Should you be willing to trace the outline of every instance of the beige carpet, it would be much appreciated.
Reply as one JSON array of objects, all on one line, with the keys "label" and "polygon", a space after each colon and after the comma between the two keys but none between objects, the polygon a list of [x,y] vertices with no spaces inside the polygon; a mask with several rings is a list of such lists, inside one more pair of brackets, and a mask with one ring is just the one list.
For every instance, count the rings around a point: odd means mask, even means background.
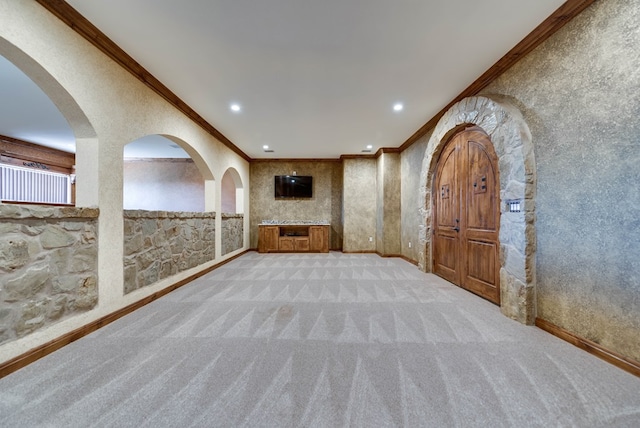
[{"label": "beige carpet", "polygon": [[251,252],[130,315],[5,378],[0,380],[0,427],[238,427],[384,427],[389,426],[478,427],[640,427],[640,380],[534,327],[523,326],[501,315],[497,307],[400,259],[338,253],[306,255],[262,255]]}]

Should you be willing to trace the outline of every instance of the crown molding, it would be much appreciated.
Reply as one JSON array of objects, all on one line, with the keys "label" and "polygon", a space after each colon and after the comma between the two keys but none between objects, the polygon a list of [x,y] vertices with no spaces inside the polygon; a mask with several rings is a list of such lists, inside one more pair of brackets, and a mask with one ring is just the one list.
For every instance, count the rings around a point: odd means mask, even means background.
[{"label": "crown molding", "polygon": [[[568,0],[505,55],[449,103],[397,148],[382,148],[374,155],[355,155],[347,154],[340,156],[340,160],[346,159],[377,158],[383,153],[402,152],[433,129],[441,118],[454,104],[467,97],[476,95],[525,56],[569,22],[597,0]],[[246,154],[184,102],[78,12],[63,0],[35,0],[40,4],[112,59],[182,112],[222,143],[248,162],[257,161]],[[289,161],[300,161],[297,159],[289,159]]]},{"label": "crown molding", "polygon": [[252,159],[175,94],[101,31],[65,1],[61,0],[35,0],[41,5],[114,61],[184,114],[215,138],[249,163]]},{"label": "crown molding", "polygon": [[581,13],[585,9],[597,0],[568,0],[491,67],[412,135],[398,148],[403,151],[421,138],[434,128],[445,113],[455,104],[465,98],[476,95],[525,56],[559,30],[566,24]]},{"label": "crown molding", "polygon": [[251,162],[260,163],[272,163],[293,162],[297,163],[308,162],[338,162],[342,161],[338,158],[253,158]]}]

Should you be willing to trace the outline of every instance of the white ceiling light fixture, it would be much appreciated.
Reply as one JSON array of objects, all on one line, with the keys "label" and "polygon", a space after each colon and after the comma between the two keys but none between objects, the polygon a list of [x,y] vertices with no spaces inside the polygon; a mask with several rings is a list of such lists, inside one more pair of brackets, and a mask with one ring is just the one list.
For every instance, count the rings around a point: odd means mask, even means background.
[{"label": "white ceiling light fixture", "polygon": [[263,145],[262,147],[264,152],[267,153],[271,153],[275,150],[271,149],[270,149],[269,145]]},{"label": "white ceiling light fixture", "polygon": [[231,104],[230,109],[234,112],[240,112],[241,110],[241,106],[239,104],[233,103],[235,104]]},{"label": "white ceiling light fixture", "polygon": [[394,103],[393,109],[395,112],[399,112],[403,110],[404,108],[403,104],[401,103],[396,103],[395,105]]}]

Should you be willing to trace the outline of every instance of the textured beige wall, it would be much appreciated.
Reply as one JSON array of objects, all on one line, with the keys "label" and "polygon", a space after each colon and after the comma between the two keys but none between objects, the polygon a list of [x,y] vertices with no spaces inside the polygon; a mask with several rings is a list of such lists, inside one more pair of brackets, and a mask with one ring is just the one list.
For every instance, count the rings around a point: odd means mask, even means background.
[{"label": "textured beige wall", "polygon": [[[312,221],[326,221],[331,223],[331,249],[340,249],[342,244],[336,241],[335,236],[341,236],[341,221],[339,217],[341,201],[336,195],[341,194],[341,183],[336,179],[337,173],[342,168],[339,161],[271,161],[265,162],[259,161],[251,163],[251,199],[252,203],[250,212],[251,242],[251,248],[257,248],[258,242],[258,226],[263,220]],[[274,199],[274,175],[291,175],[295,171],[298,176],[313,176],[313,197],[309,199]]]},{"label": "textured beige wall", "polygon": [[640,132],[640,0],[611,0],[595,3],[490,86],[484,92],[508,95],[522,112],[532,132],[537,166],[537,289],[539,317],[640,362],[640,200],[640,146],[638,138]]},{"label": "textured beige wall", "polygon": [[377,252],[384,255],[400,255],[401,249],[401,166],[399,153],[382,153],[377,160]]},{"label": "textured beige wall", "polygon": [[[129,210],[185,211],[194,212],[204,212],[204,179],[191,159],[145,159],[145,160],[124,161],[123,196],[123,208]],[[232,192],[235,201],[235,185]],[[224,198],[225,192],[224,186],[221,192]]]},{"label": "textured beige wall", "polygon": [[341,162],[332,167],[332,214],[330,239],[331,243],[330,248],[333,250],[343,250],[343,189],[343,163]]},{"label": "textured beige wall", "polygon": [[[205,180],[205,210],[219,212],[221,207],[220,184],[224,171],[231,167],[238,171],[245,186],[244,207],[249,207],[249,164],[214,138],[102,53],[34,1],[0,1],[0,54],[18,66],[47,93],[69,122],[77,138],[77,196],[78,206],[99,206],[98,305],[94,310],[62,321],[52,326],[0,347],[0,361],[6,360],[145,297],[196,272],[234,255],[221,256],[206,264],[180,273],[156,284],[123,296],[123,149],[126,144],[145,135],[157,134],[166,136],[182,146],[190,155]],[[215,255],[221,254],[221,236],[217,233]],[[245,223],[245,242],[248,242],[248,224]],[[220,215],[216,219],[216,229],[220,228]]]},{"label": "textured beige wall", "polygon": [[343,176],[343,252],[376,252],[377,235],[377,190],[376,186],[377,178],[377,164],[376,159],[344,159],[343,164],[344,171]]},{"label": "textured beige wall", "polygon": [[[504,96],[521,111],[531,131],[537,167],[536,221],[537,241],[537,315],[581,337],[587,338],[627,357],[640,361],[640,269],[640,227],[637,214],[640,210],[640,195],[638,191],[640,179],[640,152],[638,144],[640,108],[640,0],[613,0],[606,2],[597,2],[517,64],[482,93]],[[430,135],[426,135],[402,153],[402,255],[417,261],[419,248],[408,248],[408,242],[417,243],[420,223],[420,169]]]},{"label": "textured beige wall", "polygon": [[384,168],[384,154],[376,159],[376,236],[375,234],[376,251],[382,254],[384,246],[384,210],[385,206],[384,201],[385,196],[384,187],[384,179],[385,175]]}]

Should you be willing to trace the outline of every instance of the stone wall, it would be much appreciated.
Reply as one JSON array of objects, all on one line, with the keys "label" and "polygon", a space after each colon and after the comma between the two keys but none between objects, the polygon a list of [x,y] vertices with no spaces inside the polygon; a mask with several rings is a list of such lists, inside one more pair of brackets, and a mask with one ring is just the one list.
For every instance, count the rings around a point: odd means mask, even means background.
[{"label": "stone wall", "polygon": [[23,337],[45,326],[72,315],[87,311],[95,307],[98,301],[97,272],[98,241],[97,237],[98,209],[65,207],[54,207],[0,204],[0,343]]},{"label": "stone wall", "polygon": [[416,142],[410,146],[401,153],[401,233],[402,255],[407,258],[417,263],[419,259],[420,253],[425,253],[425,249],[421,249],[419,235],[420,228],[424,223],[423,210],[422,187],[425,184],[420,181],[422,164],[432,130]]},{"label": "stone wall", "polygon": [[221,251],[223,256],[231,252],[242,248],[244,243],[243,241],[244,233],[243,228],[244,218],[244,214],[234,214],[222,213],[222,247]]},{"label": "stone wall", "polygon": [[180,212],[124,210],[124,295],[137,289],[148,286],[177,273],[197,266],[215,259],[215,212]]}]

